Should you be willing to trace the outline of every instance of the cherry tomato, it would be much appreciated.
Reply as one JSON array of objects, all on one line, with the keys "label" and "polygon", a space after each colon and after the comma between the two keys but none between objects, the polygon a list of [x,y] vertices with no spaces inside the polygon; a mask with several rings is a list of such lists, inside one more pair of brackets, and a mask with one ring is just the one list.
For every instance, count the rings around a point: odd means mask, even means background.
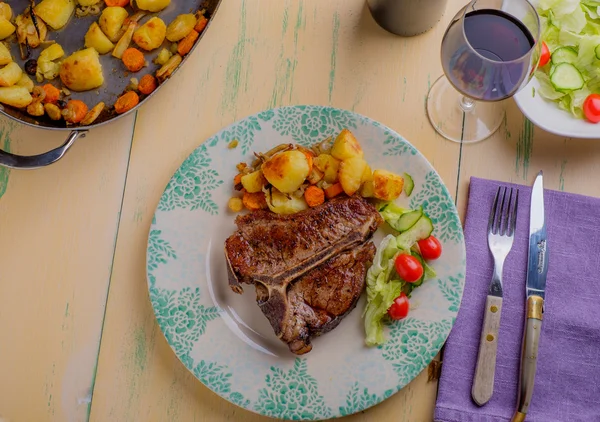
[{"label": "cherry tomato", "polygon": [[546,65],[550,60],[551,56],[549,49],[545,42],[542,42],[541,53],[539,62],[538,67],[542,67]]},{"label": "cherry tomato", "polygon": [[423,267],[418,259],[411,255],[405,254],[399,254],[395,261],[395,268],[398,274],[404,281],[412,283],[418,281],[422,277],[423,273]]},{"label": "cherry tomato", "polygon": [[434,260],[440,257],[442,252],[442,248],[441,244],[438,239],[433,236],[429,236],[428,238],[418,241],[418,245],[422,256],[425,260]]},{"label": "cherry tomato", "polygon": [[400,320],[404,318],[408,315],[409,309],[409,301],[405,293],[401,293],[399,297],[396,298],[388,310],[388,315],[394,320]]},{"label": "cherry tomato", "polygon": [[583,109],[585,116],[590,122],[595,123],[600,122],[600,94],[590,94],[586,99],[583,104]]}]

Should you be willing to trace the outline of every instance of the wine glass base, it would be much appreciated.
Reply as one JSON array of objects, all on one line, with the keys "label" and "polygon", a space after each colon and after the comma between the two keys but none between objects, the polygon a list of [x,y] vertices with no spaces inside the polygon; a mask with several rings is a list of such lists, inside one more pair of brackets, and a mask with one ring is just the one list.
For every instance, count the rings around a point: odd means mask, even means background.
[{"label": "wine glass base", "polygon": [[426,107],[429,120],[436,131],[449,140],[460,143],[474,143],[486,139],[496,132],[505,117],[504,102],[474,102],[473,106],[469,111],[465,111],[461,105],[463,97],[450,83],[445,76],[441,76],[432,86],[428,94]]}]

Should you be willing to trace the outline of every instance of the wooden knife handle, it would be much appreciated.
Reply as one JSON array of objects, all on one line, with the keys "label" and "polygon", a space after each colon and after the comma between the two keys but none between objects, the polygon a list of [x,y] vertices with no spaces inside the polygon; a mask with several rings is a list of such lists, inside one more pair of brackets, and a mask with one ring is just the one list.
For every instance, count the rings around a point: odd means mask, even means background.
[{"label": "wooden knife handle", "polygon": [[533,392],[534,383],[537,366],[538,349],[542,326],[544,300],[541,296],[531,295],[527,301],[527,311],[523,341],[520,371],[518,403],[517,408],[512,420],[514,422],[520,422],[524,421],[529,408]]},{"label": "wooden knife handle", "polygon": [[487,295],[483,324],[481,334],[478,356],[472,388],[471,394],[474,401],[480,406],[486,404],[491,398],[493,393],[498,339],[502,306],[502,297],[492,296]]}]

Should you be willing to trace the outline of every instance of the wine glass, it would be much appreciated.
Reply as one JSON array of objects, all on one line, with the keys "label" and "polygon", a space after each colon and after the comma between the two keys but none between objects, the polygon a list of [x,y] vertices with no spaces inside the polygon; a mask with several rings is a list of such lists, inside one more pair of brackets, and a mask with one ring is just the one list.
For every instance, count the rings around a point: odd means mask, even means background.
[{"label": "wine glass", "polygon": [[473,0],[456,14],[450,23],[443,37],[441,48],[441,60],[445,76],[441,76],[432,86],[427,97],[427,111],[429,119],[436,131],[448,139],[457,142],[468,143],[477,142],[487,138],[497,130],[504,118],[504,105],[502,101],[514,95],[528,83],[538,65],[540,54],[540,20],[534,6],[526,0]]}]

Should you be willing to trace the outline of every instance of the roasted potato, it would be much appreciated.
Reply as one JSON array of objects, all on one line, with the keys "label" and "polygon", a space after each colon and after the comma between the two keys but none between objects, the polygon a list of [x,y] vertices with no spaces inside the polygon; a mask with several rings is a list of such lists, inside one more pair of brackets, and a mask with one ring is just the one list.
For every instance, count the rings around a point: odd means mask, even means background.
[{"label": "roasted potato", "polygon": [[0,40],[2,40],[8,37],[14,33],[16,29],[16,27],[9,21],[3,17],[0,17]]},{"label": "roasted potato", "polygon": [[373,180],[373,173],[371,168],[367,163],[364,171],[362,175],[361,181],[362,183]]},{"label": "roasted potato", "polygon": [[135,0],[136,5],[139,9],[148,11],[153,12],[157,12],[162,10],[170,4],[170,0]]},{"label": "roasted potato", "polygon": [[12,56],[9,49],[8,48],[4,43],[0,43],[0,65],[6,65],[12,61]]},{"label": "roasted potato", "polygon": [[261,169],[241,177],[241,182],[244,189],[248,192],[253,193],[262,191],[263,186],[267,185],[267,181],[263,175]]},{"label": "roasted potato", "polygon": [[12,14],[13,16],[12,10],[10,5],[4,2],[0,2],[0,17],[2,17],[9,21],[12,19]]},{"label": "roasted potato", "polygon": [[190,33],[194,28],[197,22],[196,18],[194,14],[183,14],[178,16],[169,24],[167,28],[166,35],[167,40],[172,42],[176,42],[182,39]]},{"label": "roasted potato", "polygon": [[87,91],[98,87],[102,85],[104,81],[101,64],[99,60],[98,52],[93,48],[88,48],[83,50],[77,51],[65,59],[60,66],[60,76],[61,80],[66,87],[74,91]]},{"label": "roasted potato", "polygon": [[339,168],[339,180],[345,193],[350,196],[357,192],[361,185],[363,174],[367,165],[366,161],[359,157],[353,157],[342,161]]},{"label": "roasted potato", "polygon": [[324,173],[324,180],[328,183],[332,184],[337,182],[338,178],[338,173],[340,161],[328,154],[321,154],[314,158],[313,161],[315,167]]},{"label": "roasted potato", "polygon": [[154,17],[150,19],[136,30],[133,35],[133,41],[141,48],[147,51],[153,50],[161,46],[165,38],[167,28],[163,20],[157,17]]},{"label": "roasted potato", "polygon": [[365,198],[370,198],[374,196],[374,189],[373,180],[364,182],[359,191],[360,195]]},{"label": "roasted potato", "polygon": [[25,87],[15,85],[8,87],[0,87],[0,103],[8,105],[19,108],[23,108],[27,106],[32,103],[33,99],[29,92]]},{"label": "roasted potato", "polygon": [[16,83],[17,86],[19,86],[27,88],[28,92],[32,92],[34,87],[34,83],[32,79],[24,72],[22,72],[21,77]]},{"label": "roasted potato", "polygon": [[297,197],[293,195],[287,195],[275,189],[270,189],[272,190],[265,189],[266,200],[268,208],[273,212],[280,214],[292,214],[309,208],[304,197]]},{"label": "roasted potato", "polygon": [[55,30],[61,28],[66,25],[73,13],[76,5],[74,0],[42,0],[34,9],[36,15],[40,17],[45,23]]},{"label": "roasted potato", "polygon": [[41,52],[38,61],[53,61],[58,59],[64,56],[64,51],[60,44],[54,43],[48,47]]},{"label": "roasted potato", "polygon": [[85,47],[91,47],[95,49],[99,54],[105,54],[113,50],[114,45],[106,35],[102,31],[99,25],[95,22],[91,24],[91,25],[85,36]]},{"label": "roasted potato", "polygon": [[303,152],[296,150],[291,150],[278,153],[262,164],[262,169],[265,179],[282,193],[291,193],[297,190],[304,182],[310,171],[310,166],[307,156]]},{"label": "roasted potato", "polygon": [[21,69],[18,64],[14,62],[10,62],[9,64],[0,69],[0,87],[9,87],[15,85],[20,79],[23,73]]},{"label": "roasted potato", "polygon": [[99,26],[111,42],[116,43],[120,38],[123,32],[122,27],[125,20],[128,16],[128,13],[126,9],[122,7],[113,6],[111,7],[106,7],[103,11],[99,19]]},{"label": "roasted potato", "polygon": [[77,0],[77,3],[81,6],[91,6],[96,4],[99,3],[100,0]]},{"label": "roasted potato", "polygon": [[386,170],[375,170],[373,173],[373,196],[381,200],[390,201],[399,197],[402,191],[404,183],[404,179],[399,175],[393,173]]},{"label": "roasted potato", "polygon": [[343,129],[340,133],[335,140],[331,151],[331,155],[339,160],[343,160],[354,157],[363,157],[363,152],[361,147],[359,143],[352,133],[348,129]]}]

